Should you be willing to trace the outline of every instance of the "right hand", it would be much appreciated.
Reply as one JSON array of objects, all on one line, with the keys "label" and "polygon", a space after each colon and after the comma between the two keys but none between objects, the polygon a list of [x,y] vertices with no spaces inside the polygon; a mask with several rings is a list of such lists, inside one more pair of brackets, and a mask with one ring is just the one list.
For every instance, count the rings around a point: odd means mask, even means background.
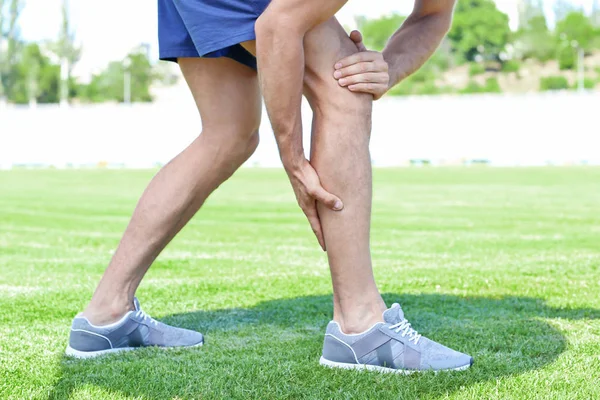
[{"label": "right hand", "polygon": [[299,165],[291,169],[286,168],[289,177],[299,205],[305,214],[318,241],[323,250],[326,251],[326,247],[323,233],[317,209],[317,202],[321,202],[333,211],[341,211],[344,207],[342,201],[336,196],[328,192],[322,187],[317,173],[308,160],[304,159]]}]

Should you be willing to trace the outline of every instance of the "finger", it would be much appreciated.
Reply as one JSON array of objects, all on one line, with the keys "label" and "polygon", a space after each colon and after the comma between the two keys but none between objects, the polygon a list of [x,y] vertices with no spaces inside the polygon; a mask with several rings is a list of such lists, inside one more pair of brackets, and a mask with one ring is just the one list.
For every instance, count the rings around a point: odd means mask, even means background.
[{"label": "finger", "polygon": [[377,73],[372,72],[368,73],[363,73],[355,75],[345,77],[338,80],[339,86],[347,86],[355,84],[364,83],[374,83],[387,84],[389,80],[387,73]]},{"label": "finger", "polygon": [[357,84],[351,85],[347,87],[350,91],[354,92],[358,92],[369,93],[374,95],[380,97],[380,93],[384,93],[386,89],[384,85],[380,84],[370,83],[359,83]]},{"label": "finger", "polygon": [[350,39],[354,42],[357,47],[359,51],[368,51],[363,43],[363,38],[361,33],[357,30],[353,30],[350,34]]},{"label": "finger", "polygon": [[316,200],[321,203],[322,203],[329,208],[334,211],[341,211],[344,207],[342,201],[336,196],[328,192],[321,186],[311,191],[311,196]]},{"label": "finger", "polygon": [[339,79],[348,76],[371,72],[387,72],[387,69],[383,65],[378,63],[374,61],[363,61],[343,68],[337,69],[334,73],[334,78]]},{"label": "finger", "polygon": [[326,251],[326,248],[324,238],[320,221],[318,214],[316,210],[316,203],[314,207],[315,208],[304,210],[305,214],[306,215],[312,230],[316,237],[323,251]]},{"label": "finger", "polygon": [[363,38],[361,32],[357,30],[353,30],[349,35],[353,42],[358,43],[363,41]]},{"label": "finger", "polygon": [[335,69],[340,69],[344,67],[358,63],[364,61],[374,61],[378,56],[378,52],[364,51],[362,52],[355,53],[339,61],[335,65]]}]

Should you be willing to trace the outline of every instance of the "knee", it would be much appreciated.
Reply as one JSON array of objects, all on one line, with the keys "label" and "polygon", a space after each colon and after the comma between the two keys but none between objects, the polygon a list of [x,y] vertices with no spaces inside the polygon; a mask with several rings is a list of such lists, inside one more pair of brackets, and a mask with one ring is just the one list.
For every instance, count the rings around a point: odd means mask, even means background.
[{"label": "knee", "polygon": [[244,162],[251,157],[254,153],[258,146],[260,141],[258,128],[239,145],[240,155]]},{"label": "knee", "polygon": [[333,77],[320,71],[311,71],[306,74],[305,81],[305,93],[313,111],[319,118],[346,125],[351,124],[365,127],[371,125],[373,96],[369,94],[352,92],[346,88],[339,86]]},{"label": "knee", "polygon": [[328,88],[328,90],[322,90],[315,100],[311,102],[311,107],[318,119],[340,126],[351,126],[357,128],[366,132],[370,132],[372,121],[372,104],[373,100],[372,95],[353,93],[346,89],[341,88]]},{"label": "knee", "polygon": [[214,132],[210,131],[203,132],[203,136],[207,132],[206,140],[210,142],[213,154],[216,163],[237,168],[250,158],[258,146],[259,142],[259,136],[258,129],[251,127],[250,129],[243,127],[230,126],[230,127],[220,129]]}]

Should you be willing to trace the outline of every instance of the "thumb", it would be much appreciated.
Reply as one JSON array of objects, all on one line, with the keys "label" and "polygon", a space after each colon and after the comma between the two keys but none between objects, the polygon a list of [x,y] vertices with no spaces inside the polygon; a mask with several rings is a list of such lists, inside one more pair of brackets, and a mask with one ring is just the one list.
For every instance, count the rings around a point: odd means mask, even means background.
[{"label": "thumb", "polygon": [[341,211],[344,207],[343,202],[336,196],[326,191],[323,187],[319,186],[319,188],[314,192],[314,197],[317,201],[322,203],[334,211]]},{"label": "thumb", "polygon": [[350,39],[354,42],[357,47],[359,51],[368,51],[363,43],[363,38],[361,32],[357,30],[353,30],[350,34]]}]

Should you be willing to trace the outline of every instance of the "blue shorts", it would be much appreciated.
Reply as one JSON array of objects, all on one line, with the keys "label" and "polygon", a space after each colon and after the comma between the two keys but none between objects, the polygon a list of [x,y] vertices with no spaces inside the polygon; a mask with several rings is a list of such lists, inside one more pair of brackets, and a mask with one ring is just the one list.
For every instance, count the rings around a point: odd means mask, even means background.
[{"label": "blue shorts", "polygon": [[239,43],[255,39],[255,22],[268,6],[271,0],[158,0],[158,16],[159,56],[160,60],[175,61],[180,57],[229,57],[256,70],[256,58],[244,49]]}]

